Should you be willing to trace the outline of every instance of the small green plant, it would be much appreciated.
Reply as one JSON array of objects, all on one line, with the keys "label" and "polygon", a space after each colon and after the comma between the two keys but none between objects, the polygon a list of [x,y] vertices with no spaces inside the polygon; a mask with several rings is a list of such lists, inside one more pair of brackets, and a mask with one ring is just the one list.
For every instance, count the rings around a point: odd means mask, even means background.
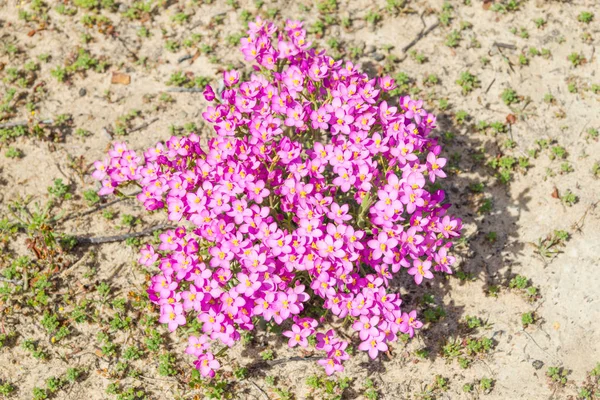
[{"label": "small green plant", "polygon": [[364,383],[363,385],[364,389],[364,395],[366,399],[371,400],[377,400],[379,396],[379,395],[375,387],[373,380],[369,378],[367,378]]},{"label": "small green plant", "polygon": [[540,17],[533,20],[533,21],[538,29],[542,29],[546,24],[547,22],[544,18]]},{"label": "small green plant", "polygon": [[462,125],[469,119],[469,116],[467,112],[463,110],[460,110],[456,112],[455,117],[457,124]]},{"label": "small green plant", "polygon": [[440,375],[436,375],[435,378],[435,384],[436,388],[442,391],[448,391],[449,379],[444,377]]},{"label": "small green plant", "polygon": [[599,162],[595,162],[592,166],[592,167],[591,171],[593,176],[596,178],[600,177],[600,164]]},{"label": "small green plant", "polygon": [[84,199],[85,199],[89,206],[92,206],[96,204],[100,201],[100,196],[98,195],[96,190],[92,189],[89,189],[83,192],[83,194]]},{"label": "small green plant", "polygon": [[446,37],[445,45],[449,47],[454,48],[458,47],[460,40],[462,40],[462,36],[460,32],[461,31],[454,30],[450,33]]},{"label": "small green plant", "polygon": [[567,58],[571,63],[574,66],[572,67],[576,67],[582,65],[587,60],[579,53],[574,52],[570,54],[569,54]]},{"label": "small green plant", "polygon": [[451,4],[450,3],[446,1],[443,5],[442,7],[442,11],[439,16],[439,20],[441,25],[445,26],[449,26],[452,18],[452,12],[453,8]]},{"label": "small green plant", "polygon": [[82,371],[80,369],[71,367],[73,368],[68,368],[65,375],[65,379],[69,382],[73,383],[77,381],[81,376],[82,375]]},{"label": "small green plant", "polygon": [[482,391],[482,392],[486,394],[491,392],[493,388],[494,382],[491,378],[485,378],[485,377],[480,380],[479,385],[479,386]]},{"label": "small green plant", "polygon": [[534,324],[535,320],[535,313],[533,312],[526,312],[521,315],[521,321],[524,328],[526,328],[529,326]]},{"label": "small green plant", "polygon": [[471,316],[467,315],[465,319],[466,324],[469,329],[475,329],[479,328],[483,326],[483,322],[481,318],[475,316]]},{"label": "small green plant", "polygon": [[520,54],[519,57],[519,64],[523,66],[525,66],[529,65],[529,60],[524,54]]},{"label": "small green plant", "polygon": [[266,349],[260,353],[261,358],[265,361],[268,361],[273,360],[275,355],[273,350],[271,349]]},{"label": "small green plant", "polygon": [[594,19],[594,13],[593,13],[589,11],[583,11],[578,15],[577,20],[580,22],[588,24]]},{"label": "small green plant", "polygon": [[430,86],[437,85],[440,81],[437,75],[433,74],[429,74],[424,80],[424,84]]},{"label": "small green plant", "polygon": [[419,53],[415,50],[413,50],[409,53],[411,57],[417,64],[424,64],[427,60],[427,58],[424,54],[420,53]]},{"label": "small green plant", "polygon": [[568,232],[563,230],[557,230],[543,238],[539,239],[536,248],[536,253],[537,253],[544,258],[551,258],[560,253],[560,248],[564,246],[566,241],[568,240],[570,236]]},{"label": "small green plant", "polygon": [[515,90],[511,88],[507,88],[502,92],[501,97],[502,101],[508,106],[509,106],[515,103],[518,103],[520,100]]},{"label": "small green plant", "polygon": [[577,203],[579,199],[570,189],[567,189],[563,195],[561,197],[561,201],[566,205],[570,207]]},{"label": "small green plant", "polygon": [[371,10],[370,9],[367,13],[367,14],[365,17],[365,21],[370,24],[374,26],[375,25],[382,19],[381,15]]},{"label": "small green plant", "polygon": [[174,364],[175,364],[176,359],[174,355],[169,353],[166,353],[159,356],[158,373],[162,376],[172,376],[177,374],[177,371]]},{"label": "small green plant", "polygon": [[484,199],[482,202],[482,203],[478,209],[478,213],[481,214],[488,214],[492,211],[493,207],[493,203],[491,199]]},{"label": "small green plant", "polygon": [[5,153],[5,155],[7,158],[16,159],[21,158],[25,155],[24,154],[20,149],[13,147],[8,147]]},{"label": "small green plant", "polygon": [[37,387],[34,387],[32,392],[33,398],[33,400],[45,400],[49,398],[48,394],[45,389]]},{"label": "small green plant", "polygon": [[544,102],[548,104],[554,104],[556,103],[556,99],[552,94],[548,93],[544,95]]},{"label": "small green plant", "polygon": [[564,386],[567,384],[568,378],[567,378],[570,372],[566,369],[562,367],[558,367],[554,366],[555,367],[549,367],[546,372],[546,376],[550,379],[552,384],[560,386]]}]

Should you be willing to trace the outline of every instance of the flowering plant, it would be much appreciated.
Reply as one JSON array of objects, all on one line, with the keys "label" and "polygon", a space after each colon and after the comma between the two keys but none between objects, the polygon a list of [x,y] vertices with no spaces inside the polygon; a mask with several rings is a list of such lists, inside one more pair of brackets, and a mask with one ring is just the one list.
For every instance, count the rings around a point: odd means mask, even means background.
[{"label": "flowering plant", "polygon": [[284,333],[290,347],[314,345],[327,355],[317,362],[330,374],[342,370],[348,344],[331,329],[316,332],[328,313],[347,322],[361,339],[358,348],[374,359],[403,333],[411,335],[422,326],[415,312],[401,309],[401,297],[389,287],[394,276],[405,269],[417,285],[434,278],[434,272],[450,273],[455,259],[447,252],[461,228],[461,221],[448,215],[444,192],[429,185],[445,175],[440,145],[429,135],[435,124],[435,117],[422,109],[423,102],[402,96],[394,107],[390,91],[396,87],[392,78],[371,79],[350,62],[337,61],[310,46],[300,21],[288,21],[280,34],[274,24],[258,19],[249,25],[248,37],[241,40],[245,60],[255,62],[254,73],[244,82],[237,71],[224,72],[225,89],[218,95],[208,85],[203,96],[213,104],[202,115],[217,131],[204,150],[197,134],[172,138],[147,150],[142,159],[122,143],[116,143],[105,160],[96,162],[93,176],[102,182],[101,195],[113,193],[126,183],[137,183],[143,191],[137,196],[147,210],[165,210],[178,227],[161,234],[159,247],[144,246],[139,262],[146,266],[158,265],[161,271],[152,278],[148,292],[151,301],[160,306],[160,319],[172,332],[194,317],[201,323],[202,336],[191,336],[186,352],[197,358],[195,364],[203,376],[212,377],[221,364],[210,349],[215,340],[229,347],[241,338],[241,332],[254,329],[260,319],[289,327]]}]

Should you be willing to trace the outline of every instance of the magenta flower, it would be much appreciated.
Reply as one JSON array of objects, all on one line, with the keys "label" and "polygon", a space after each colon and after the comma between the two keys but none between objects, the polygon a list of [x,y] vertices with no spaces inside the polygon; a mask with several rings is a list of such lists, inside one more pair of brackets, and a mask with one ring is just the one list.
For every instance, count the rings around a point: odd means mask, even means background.
[{"label": "magenta flower", "polygon": [[343,133],[347,135],[350,134],[350,124],[355,121],[353,116],[346,113],[346,111],[341,108],[337,108],[331,117],[332,125],[332,134]]},{"label": "magenta flower", "polygon": [[317,363],[325,368],[325,371],[328,376],[332,375],[336,372],[343,372],[344,368],[342,364],[338,361],[332,358],[327,358],[329,359],[321,359],[317,361]]},{"label": "magenta flower", "polygon": [[362,341],[366,340],[370,337],[377,337],[379,332],[377,328],[380,318],[376,315],[370,318],[366,316],[362,315],[352,326],[352,328],[359,332],[359,336]]},{"label": "magenta flower", "polygon": [[451,236],[456,236],[460,235],[455,231],[461,228],[460,220],[451,219],[449,216],[445,216],[438,224],[442,234],[445,238],[449,238]]},{"label": "magenta flower", "polygon": [[210,339],[205,335],[199,337],[193,336],[188,337],[188,345],[184,353],[198,357],[202,355],[209,347],[208,339]]},{"label": "magenta flower", "polygon": [[379,86],[385,91],[390,91],[396,88],[396,85],[394,81],[391,77],[387,76],[380,78],[379,82]]},{"label": "magenta flower", "polygon": [[423,323],[416,319],[416,311],[414,310],[409,313],[403,313],[401,318],[400,327],[401,332],[409,334],[410,337],[413,337],[416,329],[420,329],[423,325]]},{"label": "magenta flower", "polygon": [[374,260],[378,260],[383,256],[390,256],[393,254],[393,250],[398,244],[398,240],[394,238],[389,237],[385,232],[381,232],[377,237],[371,240],[367,243],[370,248],[373,249],[373,254],[372,256]]},{"label": "magenta flower", "polygon": [[239,81],[240,76],[238,72],[234,70],[230,70],[232,71],[224,71],[223,74],[224,82],[226,86],[230,87],[238,83]]},{"label": "magenta flower", "polygon": [[316,334],[316,350],[326,354],[319,362],[329,375],[344,369],[348,343],[337,338],[333,330],[316,331],[330,319],[306,317],[318,303],[333,320],[350,317],[361,341],[360,348],[374,358],[396,340],[398,331],[411,335],[422,326],[415,312],[402,313],[403,300],[390,283],[400,274],[409,273],[417,285],[433,277],[433,270],[450,274],[455,258],[448,252],[462,227],[462,221],[449,215],[444,192],[425,184],[444,177],[445,158],[438,158],[442,150],[432,133],[437,119],[423,108],[423,101],[409,97],[391,98],[396,85],[391,77],[370,78],[353,62],[332,59],[326,52],[313,48],[301,21],[288,20],[282,29],[259,17],[248,25],[248,36],[241,39],[241,51],[254,68],[246,79],[236,71],[224,71],[222,87],[217,93],[208,85],[203,96],[210,104],[201,115],[214,132],[207,140],[192,132],[184,136],[175,136],[138,154],[122,143],[114,143],[105,159],[94,163],[93,177],[101,182],[99,194],[131,193],[129,185],[141,188],[136,197],[147,210],[165,214],[177,227],[160,234],[158,245],[141,247],[139,263],[158,272],[149,281],[147,292],[150,301],[160,308],[160,320],[172,331],[186,323],[186,316],[199,319],[204,335],[190,338],[185,352],[197,357],[195,364],[203,376],[212,377],[221,364],[209,350],[213,341],[229,348],[241,339],[243,332],[254,330],[257,319],[280,325],[293,321],[291,329],[284,332],[290,347],[307,346],[310,335]]},{"label": "magenta flower", "polygon": [[168,329],[172,332],[176,330],[178,326],[186,324],[186,319],[183,310],[183,306],[180,304],[176,304],[172,305],[168,304],[164,304],[161,308],[161,314],[159,320],[159,322],[168,324]]},{"label": "magenta flower", "polygon": [[298,128],[302,128],[304,125],[305,112],[300,105],[297,105],[293,108],[289,108],[286,113],[287,117],[285,120],[285,126],[292,126]]},{"label": "magenta flower", "polygon": [[446,162],[446,158],[436,158],[436,155],[432,152],[427,155],[427,169],[429,173],[429,177],[431,182],[435,182],[436,176],[441,178],[445,178],[446,176],[445,172],[441,169],[445,166]]},{"label": "magenta flower", "polygon": [[375,359],[378,355],[379,352],[387,352],[388,348],[387,344],[384,342],[385,338],[385,334],[381,334],[376,337],[370,337],[359,345],[357,349],[368,352],[370,358]]},{"label": "magenta flower", "polygon": [[205,377],[211,378],[215,376],[215,370],[219,369],[220,365],[219,361],[215,359],[213,354],[209,352],[200,355],[195,363],[196,370],[199,370],[202,376]]},{"label": "magenta flower", "polygon": [[331,118],[331,116],[326,108],[322,107],[315,111],[312,111],[311,116],[311,125],[313,129],[320,129],[327,130],[329,126],[328,123]]},{"label": "magenta flower", "polygon": [[433,279],[433,274],[430,270],[431,266],[431,261],[426,261],[422,262],[418,259],[413,261],[413,267],[407,271],[409,274],[414,276],[415,283],[419,285],[422,283],[423,279]]},{"label": "magenta flower", "polygon": [[285,331],[281,334],[289,338],[288,346],[292,348],[298,345],[305,348],[308,346],[308,342],[307,337],[311,334],[310,330],[301,328],[299,325],[294,324],[291,331]]},{"label": "magenta flower", "polygon": [[448,254],[448,249],[445,247],[441,247],[438,251],[434,256],[435,261],[438,263],[435,267],[435,271],[442,271],[449,274],[452,274],[452,270],[449,266],[455,263],[456,258]]},{"label": "magenta flower", "polygon": [[238,273],[237,278],[240,283],[236,287],[236,291],[240,294],[245,295],[250,297],[261,287],[261,283],[259,280],[259,273],[252,273],[249,275],[242,273]]}]

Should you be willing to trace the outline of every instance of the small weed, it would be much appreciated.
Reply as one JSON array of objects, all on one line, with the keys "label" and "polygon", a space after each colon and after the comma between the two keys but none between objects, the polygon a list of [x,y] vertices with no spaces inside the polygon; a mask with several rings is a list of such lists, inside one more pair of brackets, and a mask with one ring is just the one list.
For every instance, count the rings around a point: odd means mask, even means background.
[{"label": "small weed", "polygon": [[576,67],[582,65],[587,60],[579,53],[574,52],[570,54],[569,54],[567,58],[571,63],[574,66],[572,67]]},{"label": "small weed", "polygon": [[579,197],[569,190],[571,189],[567,189],[564,194],[560,197],[560,199],[563,203],[564,204],[570,207],[571,207],[579,201]]},{"label": "small weed", "polygon": [[537,29],[541,29],[545,26],[547,22],[544,18],[540,17],[533,20],[537,28]]},{"label": "small weed", "polygon": [[446,37],[445,45],[449,47],[454,48],[458,47],[460,40],[462,40],[462,36],[460,32],[461,31],[454,30],[450,33]]},{"label": "small weed", "polygon": [[266,349],[260,353],[261,358],[265,361],[273,360],[275,355],[272,349]]},{"label": "small weed", "polygon": [[587,11],[583,11],[578,15],[577,20],[580,22],[588,24],[594,19],[594,13]]},{"label": "small weed", "polygon": [[520,102],[520,101],[519,97],[514,89],[510,88],[505,88],[501,95],[501,97],[502,101],[508,106],[512,105],[512,104]]},{"label": "small weed", "polygon": [[562,367],[549,367],[546,372],[546,376],[550,379],[552,384],[560,386],[565,386],[568,380],[567,378],[570,372]]},{"label": "small weed", "polygon": [[527,328],[528,326],[533,325],[536,320],[536,317],[534,312],[526,312],[521,315],[521,320],[523,327],[523,328]]}]

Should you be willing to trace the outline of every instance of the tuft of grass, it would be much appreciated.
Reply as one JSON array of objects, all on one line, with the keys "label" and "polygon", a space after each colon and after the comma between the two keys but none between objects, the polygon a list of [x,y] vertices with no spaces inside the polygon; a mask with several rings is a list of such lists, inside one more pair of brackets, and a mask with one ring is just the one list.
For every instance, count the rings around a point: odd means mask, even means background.
[{"label": "tuft of grass", "polygon": [[504,103],[508,106],[509,106],[515,103],[519,103],[520,101],[519,97],[514,89],[510,88],[506,88],[501,94],[501,98]]},{"label": "tuft of grass", "polygon": [[459,80],[458,78],[456,82],[462,89],[462,94],[465,95],[471,92],[476,88],[480,87],[480,82],[478,78],[474,75],[469,72],[471,71],[465,71],[460,74]]},{"label": "tuft of grass", "polygon": [[583,11],[578,15],[577,20],[580,22],[588,24],[592,22],[594,18],[594,13],[593,13],[589,11]]}]

